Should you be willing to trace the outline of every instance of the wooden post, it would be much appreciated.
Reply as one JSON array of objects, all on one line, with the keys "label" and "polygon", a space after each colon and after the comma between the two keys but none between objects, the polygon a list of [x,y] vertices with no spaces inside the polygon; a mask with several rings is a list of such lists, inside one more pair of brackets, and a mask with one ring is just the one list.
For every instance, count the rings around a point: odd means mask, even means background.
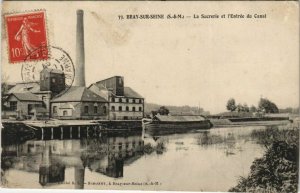
[{"label": "wooden post", "polygon": [[53,134],[54,130],[53,132],[53,126],[51,129],[51,139],[55,138],[54,137],[54,132]]},{"label": "wooden post", "polygon": [[41,136],[42,135],[41,137],[43,141],[44,139],[44,130],[45,129],[41,128],[41,134],[42,132]]},{"label": "wooden post", "polygon": [[78,138],[80,138],[80,126],[78,126]]},{"label": "wooden post", "polygon": [[63,139],[63,127],[59,128],[61,129],[61,139]]},{"label": "wooden post", "polygon": [[101,129],[101,125],[98,125],[99,135],[99,137],[101,137],[101,133],[102,133]]},{"label": "wooden post", "polygon": [[86,127],[87,133],[87,138],[89,135],[88,131],[89,127],[88,126]]}]

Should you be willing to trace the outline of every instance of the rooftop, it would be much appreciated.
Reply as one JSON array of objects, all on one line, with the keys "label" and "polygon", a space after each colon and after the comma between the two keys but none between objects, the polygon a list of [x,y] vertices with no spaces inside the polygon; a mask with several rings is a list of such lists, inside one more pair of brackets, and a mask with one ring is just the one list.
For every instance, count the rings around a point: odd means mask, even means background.
[{"label": "rooftop", "polygon": [[42,100],[38,97],[30,92],[25,92],[23,93],[11,93],[10,96],[13,95],[19,100],[22,101],[35,101],[42,102]]},{"label": "rooftop", "polygon": [[129,87],[124,87],[124,95],[125,97],[136,98],[144,98],[142,96],[131,88]]},{"label": "rooftop", "polygon": [[95,84],[100,83],[107,80],[114,78],[121,78],[119,77],[123,78],[123,76],[121,76],[115,75],[117,76],[114,76],[104,79],[101,80],[96,82],[97,83]]},{"label": "rooftop", "polygon": [[25,82],[21,83],[17,83],[16,85],[9,89],[8,94],[13,93],[21,93],[34,92],[38,92],[40,91],[40,87],[39,82]]},{"label": "rooftop", "polygon": [[51,102],[71,102],[69,101],[76,102],[107,102],[107,100],[106,100],[92,91],[86,88],[87,87],[77,86],[72,86],[69,90],[62,95],[56,97],[51,100]]}]

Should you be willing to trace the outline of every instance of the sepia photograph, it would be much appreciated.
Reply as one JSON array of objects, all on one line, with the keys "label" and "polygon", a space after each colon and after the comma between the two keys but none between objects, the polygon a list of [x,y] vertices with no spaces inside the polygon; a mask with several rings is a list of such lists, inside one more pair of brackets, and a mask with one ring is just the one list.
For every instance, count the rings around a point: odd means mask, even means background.
[{"label": "sepia photograph", "polygon": [[3,1],[2,5],[1,40],[1,187],[23,189],[78,189],[111,190],[181,191],[204,192],[264,192],[268,193],[285,192],[298,193],[299,169],[299,131],[300,125],[299,102],[299,6],[297,1],[106,1]]}]

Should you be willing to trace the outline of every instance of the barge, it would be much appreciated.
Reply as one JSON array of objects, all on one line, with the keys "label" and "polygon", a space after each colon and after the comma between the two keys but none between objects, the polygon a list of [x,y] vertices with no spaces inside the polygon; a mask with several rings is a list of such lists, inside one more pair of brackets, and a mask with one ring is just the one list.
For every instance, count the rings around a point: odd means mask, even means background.
[{"label": "barge", "polygon": [[190,116],[182,115],[156,115],[151,119],[144,119],[142,120],[144,128],[146,133],[153,134],[166,134],[179,133],[183,133],[192,130],[199,130],[203,129],[204,130],[209,129],[213,126],[210,121],[203,116],[199,115],[188,115]]}]

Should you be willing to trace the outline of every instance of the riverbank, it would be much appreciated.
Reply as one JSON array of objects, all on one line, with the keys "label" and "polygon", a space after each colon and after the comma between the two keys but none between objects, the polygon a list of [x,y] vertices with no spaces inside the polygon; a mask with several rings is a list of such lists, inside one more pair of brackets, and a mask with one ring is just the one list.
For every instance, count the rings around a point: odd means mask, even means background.
[{"label": "riverbank", "polygon": [[239,119],[209,119],[209,120],[213,125],[214,128],[226,127],[230,126],[231,127],[250,126],[259,126],[278,125],[285,125],[291,123],[291,121],[287,119],[278,120],[274,119],[273,120],[269,120],[259,119],[261,120],[255,119],[251,120],[243,118]]},{"label": "riverbank", "polygon": [[240,177],[236,186],[229,189],[229,192],[273,192],[271,193],[280,192],[297,192],[298,180],[298,169],[299,137],[299,128],[294,127],[294,129],[268,129],[264,131],[252,131],[252,137],[256,138],[257,142],[266,147],[266,151],[263,157],[254,160],[252,164],[250,172],[247,177]]}]

